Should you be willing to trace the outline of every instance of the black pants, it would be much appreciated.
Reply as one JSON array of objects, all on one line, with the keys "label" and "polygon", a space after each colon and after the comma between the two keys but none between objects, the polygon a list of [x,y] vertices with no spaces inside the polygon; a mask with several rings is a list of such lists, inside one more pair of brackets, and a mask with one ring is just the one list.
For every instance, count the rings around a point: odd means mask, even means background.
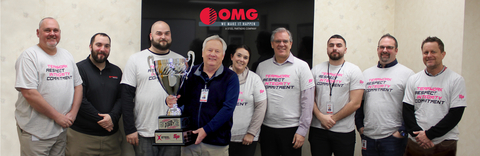
[{"label": "black pants", "polygon": [[309,141],[311,146],[311,150],[312,156],[331,156],[333,152],[335,156],[354,156],[355,140],[355,131],[350,132],[346,133],[340,133],[334,132],[327,130],[311,127],[310,128],[309,137]]},{"label": "black pants", "polygon": [[301,148],[295,149],[293,147],[294,144],[292,144],[294,137],[295,134],[298,127],[284,128],[273,128],[263,125],[262,125],[260,134],[259,139],[260,139],[261,151],[262,156],[281,156],[279,155],[288,156],[301,156]]},{"label": "black pants", "polygon": [[257,144],[257,141],[253,141],[250,145],[243,145],[242,142],[230,142],[229,147],[229,156],[254,156]]}]

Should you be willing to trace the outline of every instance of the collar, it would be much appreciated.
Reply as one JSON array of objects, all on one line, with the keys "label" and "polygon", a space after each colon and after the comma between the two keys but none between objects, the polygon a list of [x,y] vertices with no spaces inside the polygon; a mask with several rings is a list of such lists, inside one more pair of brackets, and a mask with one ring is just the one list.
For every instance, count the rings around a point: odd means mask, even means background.
[{"label": "collar", "polygon": [[295,59],[294,58],[293,54],[290,52],[289,56],[285,62],[281,63],[276,62],[275,58],[275,54],[273,57],[273,63],[280,66],[281,65],[283,65],[287,63],[288,62],[293,64]]},{"label": "collar", "polygon": [[209,80],[214,78],[215,77],[216,77],[223,73],[224,69],[224,66],[222,65],[220,66],[212,77],[212,78],[208,78],[208,75],[204,72],[203,71],[203,66],[204,66],[202,62],[194,73],[194,75],[202,77],[205,81],[209,81]]},{"label": "collar", "polygon": [[389,68],[395,66],[397,63],[398,65],[398,62],[396,58],[394,61],[385,65],[385,67],[381,67],[383,66],[379,63],[381,62],[378,62],[377,67],[380,68]]},{"label": "collar", "polygon": [[447,68],[446,66],[443,66],[442,72],[441,70],[438,74],[434,75],[433,75],[427,71],[427,69],[424,70],[426,75],[433,77],[435,77],[443,73]]},{"label": "collar", "polygon": [[159,54],[152,51],[148,48],[146,49],[153,54],[158,55],[167,55],[171,52],[170,48],[167,53],[163,54]]},{"label": "collar", "polygon": [[[237,74],[237,75],[239,79],[239,83],[240,85],[246,82],[246,78],[248,77],[249,69],[248,67],[245,67],[245,69],[241,74]],[[233,71],[233,67],[231,66],[228,68]]]}]

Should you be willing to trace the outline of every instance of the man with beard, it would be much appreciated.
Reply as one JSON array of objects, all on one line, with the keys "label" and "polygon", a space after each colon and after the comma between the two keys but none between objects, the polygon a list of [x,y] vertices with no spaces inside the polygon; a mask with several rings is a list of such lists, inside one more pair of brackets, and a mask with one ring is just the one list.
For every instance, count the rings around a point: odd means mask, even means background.
[{"label": "man with beard", "polygon": [[292,34],[286,28],[277,28],[272,33],[270,43],[274,51],[274,56],[260,63],[257,69],[257,73],[262,79],[265,85],[267,96],[267,109],[264,121],[261,127],[260,137],[261,143],[261,149],[262,155],[276,155],[301,156],[302,147],[311,122],[314,93],[314,84],[312,75],[306,62],[294,56],[290,51],[293,43]]},{"label": "man with beard", "polygon": [[329,61],[324,62],[315,66],[312,70],[314,76],[316,87],[316,93],[315,104],[313,110],[314,117],[311,124],[309,136],[309,141],[311,145],[311,149],[312,155],[330,156],[333,152],[335,156],[354,156],[355,138],[354,113],[360,106],[364,89],[363,75],[359,67],[349,62],[345,62],[344,55],[347,51],[345,39],[339,35],[332,35],[327,42],[327,53],[329,57]]},{"label": "man with beard", "polygon": [[378,43],[377,52],[379,60],[377,65],[369,68],[363,72],[366,82],[364,98],[362,105],[357,111],[355,115],[356,126],[362,138],[362,155],[367,156],[400,156],[404,153],[406,142],[406,133],[402,115],[402,102],[407,81],[410,76],[414,74],[412,70],[397,62],[396,55],[398,51],[398,44],[396,38],[389,34],[385,34],[380,39]]},{"label": "man with beard", "polygon": [[15,118],[17,122],[17,129],[20,144],[21,155],[64,155],[66,143],[66,128],[70,127],[74,122],[82,99],[82,81],[73,57],[67,50],[57,47],[61,37],[61,31],[58,23],[54,18],[46,17],[40,21],[39,27],[36,31],[39,40],[38,44],[27,49],[19,56],[15,64],[16,76],[15,88],[19,93],[17,102],[15,104]]},{"label": "man with beard", "polygon": [[78,112],[77,119],[67,132],[67,140],[66,155],[76,156],[87,155],[121,155],[121,142],[122,138],[120,132],[118,131],[119,127],[118,122],[121,115],[120,92],[120,82],[122,75],[121,69],[107,60],[110,52],[111,41],[109,36],[104,33],[98,33],[92,36],[89,46],[91,53],[87,58],[77,63],[78,69],[83,81],[83,96],[82,103]]},{"label": "man with beard", "polygon": [[159,83],[155,72],[149,64],[153,66],[153,62],[148,63],[147,58],[152,55],[155,60],[173,58],[185,58],[169,49],[172,41],[170,28],[168,24],[163,21],[157,21],[152,25],[150,35],[151,47],[140,52],[133,54],[129,59],[125,67],[121,83],[122,87],[122,109],[124,126],[127,142],[133,145],[136,156],[153,156],[157,155],[166,156],[178,156],[181,152],[181,146],[155,146],[151,145],[155,142],[154,134],[156,129],[158,129],[158,116],[166,114],[168,107],[164,101],[168,95]]}]

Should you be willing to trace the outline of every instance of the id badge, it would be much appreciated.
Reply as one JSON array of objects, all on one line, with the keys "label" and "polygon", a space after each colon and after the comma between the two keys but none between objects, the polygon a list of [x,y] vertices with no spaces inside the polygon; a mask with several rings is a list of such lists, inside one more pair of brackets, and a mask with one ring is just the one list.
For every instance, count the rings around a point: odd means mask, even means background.
[{"label": "id badge", "polygon": [[326,113],[329,114],[333,114],[334,110],[333,103],[330,101],[328,101],[326,107],[327,105]]},{"label": "id badge", "polygon": [[200,98],[200,102],[207,102],[208,98],[208,95],[209,89],[202,89],[201,92]]},{"label": "id badge", "polygon": [[363,139],[362,140],[362,150],[367,150],[367,140]]}]

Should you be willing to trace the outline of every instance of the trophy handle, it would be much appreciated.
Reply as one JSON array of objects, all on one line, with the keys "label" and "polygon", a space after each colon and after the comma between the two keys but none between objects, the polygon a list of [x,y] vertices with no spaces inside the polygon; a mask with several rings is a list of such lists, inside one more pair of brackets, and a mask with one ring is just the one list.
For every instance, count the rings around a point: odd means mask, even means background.
[{"label": "trophy handle", "polygon": [[186,72],[186,75],[188,75],[191,71],[194,64],[195,57],[195,53],[192,51],[188,51],[187,56],[188,54],[187,64],[188,62],[188,61],[192,60],[192,62],[190,66],[190,68],[188,72]]},{"label": "trophy handle", "polygon": [[152,62],[154,62],[154,59],[152,55],[148,56],[147,59],[148,65],[151,70],[151,71],[155,71],[154,67],[153,69],[151,63]]}]

